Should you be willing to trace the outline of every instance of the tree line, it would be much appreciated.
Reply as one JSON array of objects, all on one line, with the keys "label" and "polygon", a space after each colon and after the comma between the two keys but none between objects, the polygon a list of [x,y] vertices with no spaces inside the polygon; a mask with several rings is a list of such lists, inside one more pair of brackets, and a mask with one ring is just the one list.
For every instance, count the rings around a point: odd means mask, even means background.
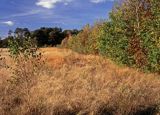
[{"label": "tree line", "polygon": [[109,19],[104,21],[105,22],[96,23],[94,26],[86,25],[78,35],[72,37],[73,39],[68,40],[67,46],[73,50],[77,51],[81,53],[90,54],[88,53],[94,54],[98,54],[109,58],[115,62],[120,65],[126,65],[130,67],[139,68],[147,72],[155,72],[160,73],[160,7],[159,9],[160,4],[160,0],[120,0],[120,2],[117,2],[112,10],[109,15]]},{"label": "tree line", "polygon": [[9,29],[8,36],[6,38],[2,39],[0,37],[0,48],[7,48],[8,46],[8,41],[11,39],[18,39],[22,41],[23,41],[24,38],[30,38],[35,41],[38,47],[53,46],[51,47],[61,44],[62,40],[68,36],[69,35],[75,35],[79,33],[81,31],[76,29],[68,30],[62,30],[62,28],[56,27],[51,28],[49,27],[42,27],[33,31],[31,31],[27,28],[16,28],[14,31],[10,30]]}]

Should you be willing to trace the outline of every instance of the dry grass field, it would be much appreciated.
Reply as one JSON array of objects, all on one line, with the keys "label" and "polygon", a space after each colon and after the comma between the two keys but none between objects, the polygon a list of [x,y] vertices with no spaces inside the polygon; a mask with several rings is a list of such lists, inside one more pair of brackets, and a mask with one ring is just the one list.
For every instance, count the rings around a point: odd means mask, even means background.
[{"label": "dry grass field", "polygon": [[[152,74],[146,74],[142,73],[137,70],[132,69],[125,67],[119,67],[109,60],[103,58],[98,56],[90,55],[83,55],[79,54],[67,49],[49,48],[40,49],[44,58],[45,63],[38,72],[29,78],[29,81],[24,81],[15,87],[12,82],[8,82],[12,79],[12,72],[0,66],[0,115],[160,115],[160,76]],[[24,74],[30,74],[32,69],[31,66],[25,66],[20,63],[19,64],[20,67],[28,67]],[[7,57],[7,61],[2,63],[8,63],[13,66],[13,62]],[[3,56],[8,56],[6,48],[1,54]],[[33,85],[24,85],[31,83]]]}]

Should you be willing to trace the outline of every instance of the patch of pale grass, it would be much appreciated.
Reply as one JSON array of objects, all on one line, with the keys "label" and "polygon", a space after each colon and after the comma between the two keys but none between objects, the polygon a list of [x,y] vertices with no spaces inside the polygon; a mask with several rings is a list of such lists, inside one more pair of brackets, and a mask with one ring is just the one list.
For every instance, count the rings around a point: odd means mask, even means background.
[{"label": "patch of pale grass", "polygon": [[59,69],[53,69],[53,76],[47,76],[43,75],[40,79],[38,83],[31,91],[33,98],[40,97],[42,98],[44,103],[49,106],[48,112],[56,115],[63,114],[81,114],[83,113],[96,115],[101,114],[99,115],[105,114],[124,115],[135,114],[154,113],[155,109],[159,103],[160,97],[160,90],[159,86],[160,86],[159,76],[146,74],[138,72],[139,71],[127,68],[120,68],[113,64],[111,61],[103,59],[101,57],[90,55],[81,55],[73,52],[63,58],[63,63]]},{"label": "patch of pale grass", "polygon": [[[145,115],[155,115],[156,112],[158,114],[158,106],[160,103],[160,75],[146,74],[142,73],[137,70],[132,69],[124,67],[119,67],[113,64],[110,60],[104,59],[98,56],[90,55],[82,55],[75,53],[70,50],[58,49],[53,49],[50,48],[46,49],[41,49],[45,53],[43,55],[48,63],[49,68],[44,68],[46,72],[38,71],[41,73],[36,76],[36,83],[29,88],[29,92],[27,97],[25,97],[20,101],[17,100],[13,102],[18,102],[19,105],[9,106],[5,107],[15,112],[19,115]],[[25,102],[28,100],[29,104]]]}]

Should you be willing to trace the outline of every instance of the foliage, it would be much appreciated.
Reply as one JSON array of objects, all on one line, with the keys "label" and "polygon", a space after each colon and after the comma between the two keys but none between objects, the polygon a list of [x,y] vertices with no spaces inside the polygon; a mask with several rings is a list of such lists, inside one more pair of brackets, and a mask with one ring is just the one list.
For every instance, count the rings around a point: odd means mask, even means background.
[{"label": "foliage", "polygon": [[78,35],[74,36],[70,39],[68,39],[68,47],[72,49],[81,53],[85,53],[100,54],[110,58],[119,64],[123,64],[127,65],[131,67],[137,67],[145,71],[156,72],[160,72],[160,30],[159,32],[160,26],[160,9],[158,8],[160,4],[160,0],[124,0],[116,4],[112,11],[108,20],[102,23],[96,23],[94,26],[86,25],[83,29]]},{"label": "foliage", "polygon": [[[26,88],[26,87],[28,88],[34,85],[34,81],[31,81],[36,77],[39,72],[38,71],[42,69],[42,66],[44,63],[42,59],[42,55],[41,54],[38,50],[38,48],[33,40],[33,39],[24,37],[26,38],[13,38],[9,40],[9,49],[10,55],[14,62],[14,66],[13,67],[11,66],[10,68],[13,76],[12,77],[11,83],[17,88],[22,87],[20,88],[25,88],[23,89],[27,91],[23,93],[27,93],[26,94],[29,92]],[[21,86],[18,85],[20,84]]]},{"label": "foliage", "polygon": [[34,39],[32,39],[29,37],[30,38],[25,37],[23,38],[15,38],[9,39],[8,44],[9,42],[9,48],[10,56],[16,59],[20,57],[18,56],[23,56],[25,58],[35,57],[37,56],[37,52],[38,48]]},{"label": "foliage", "polygon": [[[7,69],[10,73],[10,79],[6,80],[9,85],[7,89],[6,90],[6,97],[4,97],[10,100],[3,100],[2,103],[10,108],[10,113],[14,114],[14,107],[7,106],[10,104],[10,105],[14,105],[15,103],[15,107],[17,107],[23,103],[26,103],[26,106],[29,108],[31,106],[30,97],[30,89],[36,84],[38,77],[36,77],[40,75],[40,71],[42,75],[42,73],[45,66],[44,64],[45,64],[42,58],[42,56],[38,49],[38,48],[35,42],[32,38],[28,38],[23,36],[20,37],[22,38],[16,37],[12,37],[14,38],[9,39],[8,43],[9,45],[9,51],[11,59],[9,60],[13,63],[12,64],[7,66],[8,67]],[[0,62],[2,62],[1,59],[0,57]]]},{"label": "foliage", "polygon": [[11,30],[9,30],[8,35],[9,36],[4,39],[0,39],[0,46],[1,48],[5,48],[8,47],[8,40],[14,37],[15,39],[15,37],[20,39],[27,38],[31,38],[35,40],[37,44],[38,47],[52,46],[56,46],[60,44],[61,44],[62,40],[67,36],[67,32],[70,31],[71,34],[74,35],[78,34],[79,32],[80,31],[76,29],[70,30],[62,30],[62,28],[55,27],[53,28],[42,27],[42,28],[34,30],[35,31],[31,31],[27,28],[16,28],[14,32]]},{"label": "foliage", "polygon": [[101,34],[102,22],[99,22],[94,25],[95,26],[86,25],[78,35],[74,36],[72,36],[72,38],[68,40],[68,47],[72,49],[81,53],[85,53],[98,54],[99,50],[98,52],[99,48],[97,47],[99,47],[99,43],[98,42],[100,38]]},{"label": "foliage", "polygon": [[31,38],[30,37],[28,38],[24,36],[19,37],[21,38],[14,36],[16,37],[13,37],[8,40],[9,50],[7,49],[3,49],[10,53],[10,57],[11,58],[7,57],[10,61],[9,63],[5,63],[6,61],[7,60],[0,55],[0,70],[2,66],[2,68],[6,68],[6,71],[8,71],[8,76],[10,76],[6,81],[8,86],[6,86],[4,99],[1,102],[1,104],[3,104],[2,108],[6,108],[4,109],[6,113],[7,115],[9,111],[10,115],[11,114],[15,114],[15,108],[17,107],[21,109],[19,110],[24,110],[20,107],[19,106],[23,104],[24,102],[29,109],[31,107],[30,94],[30,89],[34,86],[35,86],[37,82],[38,76],[43,73],[43,72],[45,65],[44,61],[43,61],[41,53],[40,53],[35,41]]},{"label": "foliage", "polygon": [[101,39],[100,42],[100,50],[101,54],[102,54],[109,57],[115,61],[122,64],[127,64],[127,65],[140,68],[146,71],[156,72],[160,72],[160,44],[159,46],[160,40],[160,30],[159,32],[160,24],[160,11],[158,7],[160,5],[160,1],[156,0],[125,0],[124,2],[119,5],[116,6],[114,10],[110,13],[110,20],[106,22],[105,23],[103,28],[104,32],[103,31],[104,34]]}]

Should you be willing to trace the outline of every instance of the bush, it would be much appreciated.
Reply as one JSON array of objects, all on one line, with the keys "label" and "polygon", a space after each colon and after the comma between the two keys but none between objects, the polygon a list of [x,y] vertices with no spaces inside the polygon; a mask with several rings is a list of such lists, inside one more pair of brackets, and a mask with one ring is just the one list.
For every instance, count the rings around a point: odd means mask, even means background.
[{"label": "bush", "polygon": [[[33,40],[29,38],[25,38],[21,39],[17,38],[14,38],[9,40],[9,49],[12,65],[8,65],[6,66],[10,76],[8,80],[7,81],[7,85],[2,98],[4,99],[1,101],[2,113],[6,114],[21,114],[23,113],[18,113],[24,108],[20,107],[24,104],[25,105],[27,109],[31,107],[31,100],[30,89],[34,86],[36,85],[39,74],[42,74],[39,72],[42,72],[44,65],[43,67],[44,61],[43,63],[42,57],[40,52],[38,52],[38,49]],[[0,64],[1,66],[2,59],[1,57],[0,60]]]}]

